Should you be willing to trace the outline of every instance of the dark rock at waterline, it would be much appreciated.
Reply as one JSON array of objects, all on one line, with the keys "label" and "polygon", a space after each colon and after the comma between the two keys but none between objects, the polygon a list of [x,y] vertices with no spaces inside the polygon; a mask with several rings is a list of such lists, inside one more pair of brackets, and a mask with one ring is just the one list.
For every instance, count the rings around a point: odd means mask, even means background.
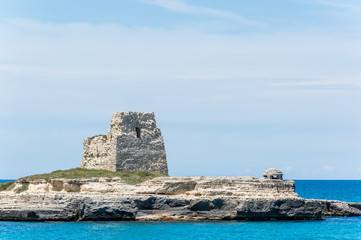
[{"label": "dark rock at waterline", "polygon": [[40,204],[39,197],[35,195],[27,199],[31,201],[30,205],[23,204],[8,206],[8,208],[0,207],[0,220],[27,221],[86,221],[90,220],[94,221],[99,220],[146,221],[172,220],[179,221],[229,220],[320,220],[323,207],[323,202],[314,200],[306,200],[301,198],[287,199],[244,199],[224,197],[204,198],[200,197],[184,198],[161,196],[128,197],[106,196],[103,197],[98,195],[84,197],[83,195],[61,196],[57,195],[50,199],[46,197],[47,204]]},{"label": "dark rock at waterline", "polygon": [[315,200],[313,201],[318,201],[322,206],[322,215],[326,217],[331,216],[344,216],[348,217],[357,216],[361,216],[361,203],[352,203],[333,200]]}]

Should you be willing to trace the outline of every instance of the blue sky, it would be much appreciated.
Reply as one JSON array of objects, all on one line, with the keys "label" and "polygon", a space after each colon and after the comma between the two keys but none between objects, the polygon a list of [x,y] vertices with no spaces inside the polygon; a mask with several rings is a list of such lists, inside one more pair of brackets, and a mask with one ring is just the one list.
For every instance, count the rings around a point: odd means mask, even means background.
[{"label": "blue sky", "polygon": [[119,111],[154,111],[166,143],[167,156],[171,175],[249,175],[259,177],[266,167],[276,167],[284,171],[286,179],[361,179],[361,173],[361,51],[361,0],[284,0],[274,1],[156,0],[90,1],[0,0],[0,131],[3,136],[0,140],[0,179],[17,178],[26,175],[79,166],[82,155],[82,139],[97,134],[107,132],[112,113]]}]

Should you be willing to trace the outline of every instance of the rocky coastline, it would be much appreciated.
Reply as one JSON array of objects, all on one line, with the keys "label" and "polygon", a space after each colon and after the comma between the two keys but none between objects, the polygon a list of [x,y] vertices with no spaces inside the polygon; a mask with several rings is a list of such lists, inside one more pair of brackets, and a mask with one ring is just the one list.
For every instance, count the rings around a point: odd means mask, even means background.
[{"label": "rocky coastline", "polygon": [[0,184],[0,221],[100,221],[111,220],[134,221],[185,221],[256,220],[322,220],[322,216],[361,216],[361,203],[349,203],[337,201],[306,199],[300,198],[295,191],[295,181],[283,181],[283,173],[278,169],[270,168],[265,171],[262,178],[246,177],[168,177],[168,166],[163,138],[156,124],[154,112],[118,112],[113,114],[108,135],[97,135],[84,140],[84,152],[80,168],[35,175],[19,179],[14,183]]},{"label": "rocky coastline", "polygon": [[[18,180],[12,190],[0,192],[0,220],[5,221],[106,221],[110,220],[133,221],[209,221],[242,220],[256,221],[261,220],[320,220],[326,216],[361,216],[361,203],[351,203],[328,200],[302,199],[295,192],[295,181],[285,181],[277,179],[246,177],[158,177],[139,184],[129,184],[119,178],[64,179],[36,180]],[[23,188],[27,186],[25,190],[19,193],[19,189]]]}]

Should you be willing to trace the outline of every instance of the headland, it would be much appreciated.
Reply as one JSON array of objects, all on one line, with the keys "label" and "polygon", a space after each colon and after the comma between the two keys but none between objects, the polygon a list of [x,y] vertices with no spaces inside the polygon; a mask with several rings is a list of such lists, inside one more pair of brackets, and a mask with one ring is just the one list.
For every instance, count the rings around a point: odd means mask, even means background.
[{"label": "headland", "polygon": [[0,220],[7,221],[77,221],[100,220],[159,221],[200,221],[223,220],[321,220],[323,216],[361,216],[361,203],[351,203],[336,201],[308,199],[300,198],[295,191],[295,181],[284,181],[282,171],[272,168],[266,170],[261,178],[246,176],[226,177],[168,177],[168,169],[163,139],[155,121],[154,113],[144,113],[128,112],[126,113],[115,113],[111,121],[111,127],[107,135],[100,135],[84,140],[84,151],[81,168],[20,178],[15,183],[0,184]]}]

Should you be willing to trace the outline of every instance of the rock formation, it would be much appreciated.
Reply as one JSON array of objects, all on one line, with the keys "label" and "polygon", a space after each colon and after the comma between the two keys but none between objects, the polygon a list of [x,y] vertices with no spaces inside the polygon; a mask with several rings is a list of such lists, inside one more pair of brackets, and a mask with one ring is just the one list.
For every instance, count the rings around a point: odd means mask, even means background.
[{"label": "rock formation", "polygon": [[[0,220],[29,221],[69,221],[92,220],[124,220],[147,221],[192,221],[215,220],[320,220],[322,216],[361,216],[361,203],[349,203],[337,201],[306,199],[300,198],[295,192],[295,183],[291,181],[284,181],[277,179],[246,177],[159,177],[134,185],[128,184],[119,178],[62,179],[38,180],[18,180],[12,190],[0,192]],[[17,191],[25,186],[27,190],[17,194]]]},{"label": "rock formation", "polygon": [[168,169],[164,144],[160,129],[156,125],[154,113],[150,112],[116,112],[112,117],[109,131],[107,135],[100,135],[85,139],[83,144],[84,148],[83,159],[81,163],[81,168],[96,169],[104,169],[112,171],[129,170],[140,170],[157,172],[168,175]]},{"label": "rock formation", "polygon": [[[135,185],[130,185],[118,178],[66,179],[53,179],[48,182],[44,180],[26,180],[18,181],[13,191],[0,193],[0,220],[24,220],[37,221],[60,220],[68,221],[77,220],[136,220],[140,221],[157,220],[178,220],[187,221],[210,220],[266,220],[279,219],[286,220],[321,219],[322,204],[300,198],[294,191],[296,184],[292,181],[273,180],[262,178],[258,179],[253,177],[160,177]],[[16,190],[26,185],[29,189],[17,195]]]},{"label": "rock formation", "polygon": [[74,193],[74,192],[87,194],[91,193],[108,194],[108,193],[122,195],[173,195],[196,196],[208,197],[211,196],[222,196],[246,198],[296,198],[299,196],[295,192],[295,185],[294,181],[269,180],[269,179],[249,177],[157,177],[139,184],[128,184],[119,178],[102,178],[80,179],[52,179],[48,181],[42,180],[18,180],[14,189],[15,190],[23,185],[28,186],[27,193]]},{"label": "rock formation", "polygon": [[[102,178],[74,179],[54,178],[47,181],[43,179],[39,180],[20,179],[0,194],[0,220],[19,221],[69,221],[92,220],[114,220],[163,221],[167,220],[188,221],[211,220],[320,220],[322,216],[361,216],[361,203],[348,203],[336,201],[305,199],[299,197],[295,192],[295,183],[291,181],[282,181],[282,172],[276,169],[267,169],[262,178],[258,179],[253,177],[157,177],[139,184],[132,185],[119,178]],[[126,170],[142,170],[158,172],[168,175],[168,171],[163,139],[159,129],[156,125],[153,113],[121,112],[113,115],[109,132],[106,136],[97,136],[84,140],[84,152],[81,167],[92,169],[105,169],[113,171]]]}]

